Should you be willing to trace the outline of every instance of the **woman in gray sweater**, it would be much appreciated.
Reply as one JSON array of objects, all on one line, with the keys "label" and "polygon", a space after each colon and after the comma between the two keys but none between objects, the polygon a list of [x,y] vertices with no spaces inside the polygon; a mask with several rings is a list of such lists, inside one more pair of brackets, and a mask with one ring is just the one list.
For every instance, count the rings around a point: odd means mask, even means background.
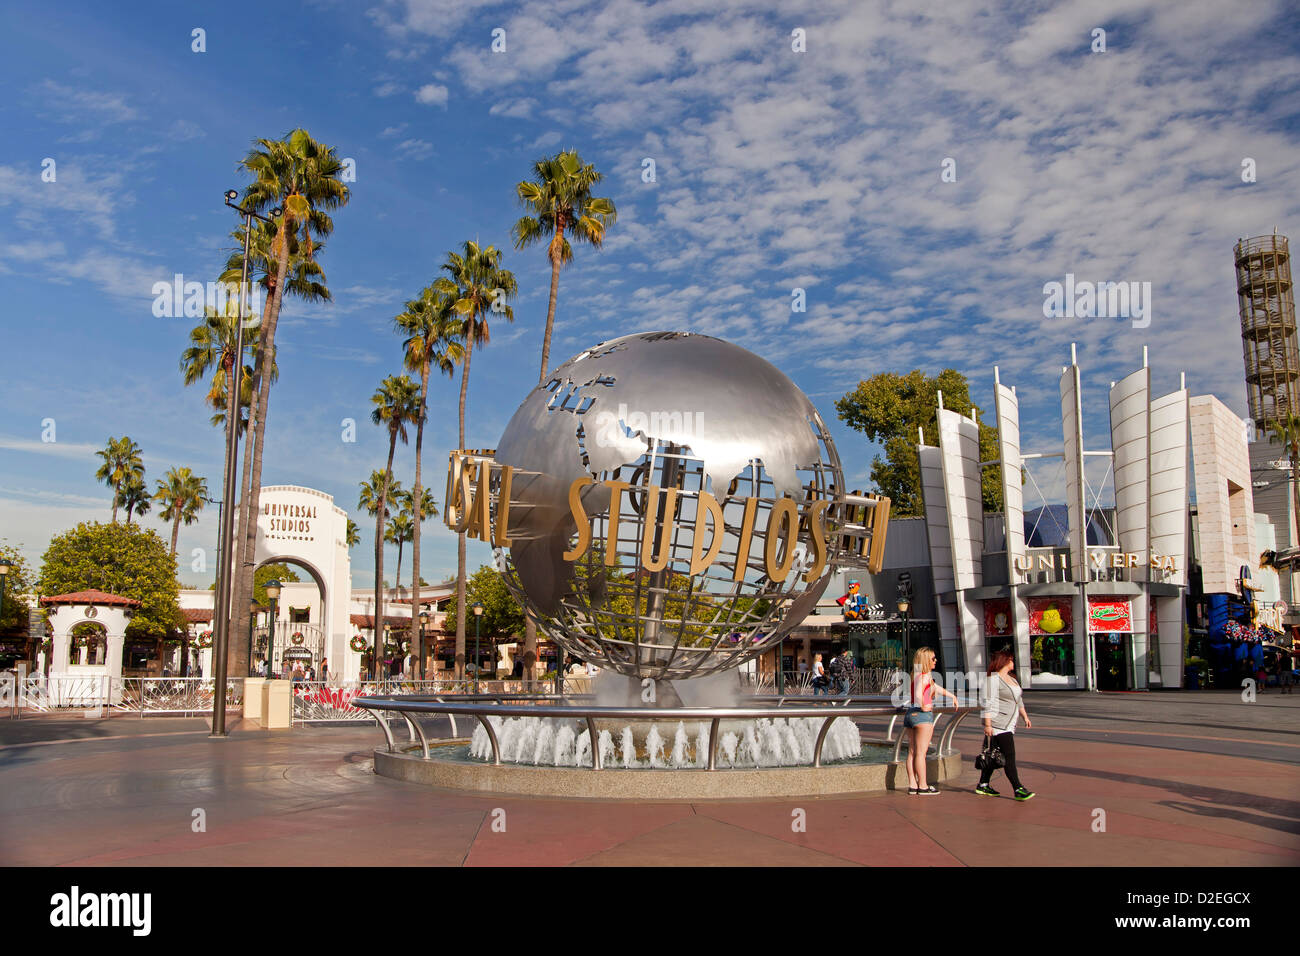
[{"label": "woman in gray sweater", "polygon": [[[1032,724],[1024,708],[1022,689],[1014,676],[1014,658],[1008,650],[1001,650],[993,654],[988,670],[989,676],[982,712],[985,735],[992,738],[992,745],[1000,749],[1005,758],[1004,772],[1014,789],[1014,798],[1019,801],[1030,800],[1035,794],[1022,785],[1016,769],[1014,731],[1018,716],[1024,718],[1026,728],[1031,728]],[[975,794],[997,797],[998,793],[989,785],[994,769],[990,767],[983,770]]]}]

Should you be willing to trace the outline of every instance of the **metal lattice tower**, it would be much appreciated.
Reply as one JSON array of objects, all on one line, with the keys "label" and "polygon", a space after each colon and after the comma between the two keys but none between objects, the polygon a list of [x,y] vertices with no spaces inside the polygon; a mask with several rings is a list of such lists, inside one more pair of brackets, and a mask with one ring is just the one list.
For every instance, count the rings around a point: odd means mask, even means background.
[{"label": "metal lattice tower", "polygon": [[1288,239],[1275,233],[1271,235],[1239,240],[1234,249],[1234,254],[1248,396],[1249,412],[1258,432],[1264,434],[1268,426],[1290,416],[1300,415],[1300,348],[1298,344]]}]

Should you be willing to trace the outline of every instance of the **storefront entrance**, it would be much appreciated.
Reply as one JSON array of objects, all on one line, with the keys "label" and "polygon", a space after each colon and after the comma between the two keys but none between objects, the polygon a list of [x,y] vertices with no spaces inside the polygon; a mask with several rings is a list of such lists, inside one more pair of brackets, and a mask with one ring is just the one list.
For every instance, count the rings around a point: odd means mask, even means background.
[{"label": "storefront entrance", "polygon": [[1128,660],[1128,646],[1131,638],[1129,634],[1104,633],[1094,635],[1094,643],[1097,672],[1097,689],[1103,691],[1121,691],[1129,689]]}]

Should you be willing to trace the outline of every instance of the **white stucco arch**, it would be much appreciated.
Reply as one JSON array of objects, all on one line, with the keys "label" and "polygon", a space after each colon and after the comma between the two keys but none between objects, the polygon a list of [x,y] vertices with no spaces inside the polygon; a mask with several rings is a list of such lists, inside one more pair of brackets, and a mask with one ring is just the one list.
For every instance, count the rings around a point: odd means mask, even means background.
[{"label": "white stucco arch", "polygon": [[357,655],[347,652],[351,579],[350,559],[346,542],[348,514],[334,504],[332,495],[302,486],[279,485],[263,487],[260,493],[254,559],[255,566],[280,562],[302,566],[321,589],[322,627],[324,635],[323,655],[329,660],[331,671],[343,679],[355,679],[359,673]]}]

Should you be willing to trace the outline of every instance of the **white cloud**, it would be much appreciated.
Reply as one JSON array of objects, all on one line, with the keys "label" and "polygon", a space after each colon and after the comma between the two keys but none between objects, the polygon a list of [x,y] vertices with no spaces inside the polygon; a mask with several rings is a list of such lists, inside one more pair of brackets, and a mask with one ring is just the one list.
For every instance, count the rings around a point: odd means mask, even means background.
[{"label": "white cloud", "polygon": [[416,101],[424,105],[431,105],[445,107],[448,100],[448,90],[446,86],[435,84],[426,84],[417,90],[415,96]]}]

